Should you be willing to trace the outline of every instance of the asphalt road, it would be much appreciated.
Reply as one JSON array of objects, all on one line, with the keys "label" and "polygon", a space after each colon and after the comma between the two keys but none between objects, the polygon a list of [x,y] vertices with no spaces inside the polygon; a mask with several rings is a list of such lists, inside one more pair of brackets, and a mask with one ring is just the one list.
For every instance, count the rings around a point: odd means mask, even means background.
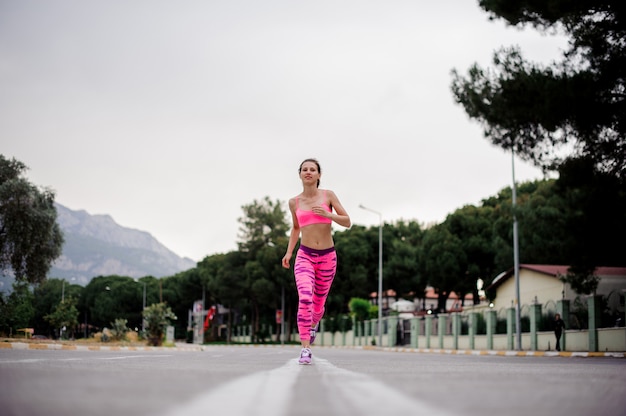
[{"label": "asphalt road", "polygon": [[215,346],[202,351],[179,351],[164,349],[153,351],[0,350],[0,414],[5,416],[58,415],[153,415],[172,416],[195,415],[312,415],[321,416],[417,414],[431,416],[464,415],[534,415],[567,416],[604,414],[619,415],[626,413],[626,359],[606,357],[510,357],[324,348],[314,348],[314,365],[301,367],[295,362],[300,350],[295,347],[267,347]]}]

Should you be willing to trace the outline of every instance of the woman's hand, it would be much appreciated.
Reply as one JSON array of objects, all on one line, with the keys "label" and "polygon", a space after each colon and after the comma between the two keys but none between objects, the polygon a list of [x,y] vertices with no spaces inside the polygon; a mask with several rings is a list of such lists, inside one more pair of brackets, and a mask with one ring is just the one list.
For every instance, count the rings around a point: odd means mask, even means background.
[{"label": "woman's hand", "polygon": [[315,214],[323,217],[332,219],[332,213],[327,211],[324,207],[317,205],[312,207],[312,212],[315,213]]},{"label": "woman's hand", "polygon": [[287,269],[291,268],[290,267],[290,263],[291,255],[287,255],[287,254],[283,257],[282,262],[282,266]]}]

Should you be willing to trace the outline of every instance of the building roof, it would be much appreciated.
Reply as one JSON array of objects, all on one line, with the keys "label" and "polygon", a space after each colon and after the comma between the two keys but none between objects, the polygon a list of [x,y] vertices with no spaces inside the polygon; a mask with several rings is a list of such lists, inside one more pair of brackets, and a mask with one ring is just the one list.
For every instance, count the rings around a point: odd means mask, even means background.
[{"label": "building roof", "polygon": [[[520,270],[525,269],[556,277],[563,276],[567,274],[570,266],[564,265],[553,265],[531,264],[520,264],[519,266]],[[594,272],[595,275],[600,276],[622,276],[626,277],[626,267],[597,267]],[[489,289],[495,289],[510,277],[514,275],[514,269],[513,267],[508,270],[498,275],[493,281],[489,287]]]},{"label": "building roof", "polygon": [[[433,287],[429,286],[427,286],[425,292],[425,299],[438,299],[439,295]],[[451,291],[449,296],[448,297],[449,300],[456,300],[460,299],[460,297],[456,292],[452,291]],[[473,293],[469,293],[465,295],[465,299],[468,300],[473,300]]]},{"label": "building roof", "polygon": [[[438,299],[439,295],[433,287],[427,286],[423,297],[415,296],[420,299]],[[383,291],[383,297],[390,297],[395,298],[398,294],[392,289],[388,289],[390,290]],[[457,300],[461,298],[455,291],[451,291],[447,299],[453,300]],[[469,293],[465,295],[465,300],[473,300],[473,293]],[[370,292],[370,298],[374,299],[377,298],[378,294],[377,292]]]}]

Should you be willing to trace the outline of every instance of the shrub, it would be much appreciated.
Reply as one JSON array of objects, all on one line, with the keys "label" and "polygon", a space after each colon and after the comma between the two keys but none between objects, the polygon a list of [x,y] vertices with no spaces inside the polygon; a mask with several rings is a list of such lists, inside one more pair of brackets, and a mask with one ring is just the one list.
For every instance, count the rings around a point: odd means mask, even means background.
[{"label": "shrub", "polygon": [[349,308],[351,313],[356,317],[357,321],[363,321],[369,318],[371,306],[368,300],[360,298],[351,298],[349,302]]},{"label": "shrub", "polygon": [[157,346],[162,345],[165,332],[167,326],[170,325],[171,321],[178,319],[172,311],[165,303],[157,303],[145,308],[143,312],[143,317],[146,322],[146,328],[148,341],[148,345]]},{"label": "shrub", "polygon": [[118,341],[126,340],[126,333],[130,330],[127,326],[127,319],[117,319],[110,324],[112,325],[111,332],[111,336],[113,340]]}]

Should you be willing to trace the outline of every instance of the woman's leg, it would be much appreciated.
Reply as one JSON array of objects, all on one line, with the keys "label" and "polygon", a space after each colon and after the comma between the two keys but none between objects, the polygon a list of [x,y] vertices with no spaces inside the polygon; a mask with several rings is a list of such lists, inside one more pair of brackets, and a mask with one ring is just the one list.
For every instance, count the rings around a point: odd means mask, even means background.
[{"label": "woman's leg", "polygon": [[324,314],[326,301],[333,281],[336,273],[337,263],[337,258],[336,251],[333,251],[318,257],[315,267],[316,275],[314,283],[314,287],[312,301],[312,319],[310,326],[315,326],[322,318]]},{"label": "woman's leg", "polygon": [[314,259],[302,250],[298,250],[294,266],[294,271],[295,281],[298,293],[299,301],[297,317],[297,324],[301,342],[304,347],[308,347],[310,342],[310,331],[312,319],[312,313],[313,297],[315,276]]}]

